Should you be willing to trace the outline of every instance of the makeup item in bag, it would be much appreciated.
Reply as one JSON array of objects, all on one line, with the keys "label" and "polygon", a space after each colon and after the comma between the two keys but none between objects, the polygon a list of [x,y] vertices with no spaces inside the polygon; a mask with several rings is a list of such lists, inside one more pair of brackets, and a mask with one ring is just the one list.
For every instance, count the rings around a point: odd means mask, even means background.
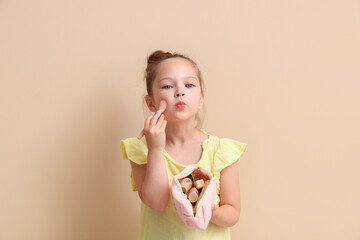
[{"label": "makeup item in bag", "polygon": [[[179,173],[175,175],[172,182],[171,191],[175,206],[180,218],[186,226],[197,229],[205,230],[209,224],[212,214],[212,205],[214,202],[216,194],[216,183],[214,178],[211,172],[208,168],[199,166],[189,165]],[[193,183],[192,187],[188,191],[188,195],[184,193],[182,187],[180,183],[184,178],[192,178]],[[192,203],[189,199],[189,195],[191,199],[192,197],[197,190],[199,194],[196,201]],[[195,181],[199,181],[196,185],[204,181],[204,186],[201,188],[197,189],[195,185]],[[193,202],[195,199],[192,199]]]},{"label": "makeup item in bag", "polygon": [[202,179],[200,179],[194,182],[194,184],[195,188],[198,189],[198,190],[203,188],[204,184],[204,180]]},{"label": "makeup item in bag", "polygon": [[184,178],[180,180],[180,184],[182,188],[184,194],[186,194],[188,199],[192,205],[193,211],[195,216],[198,203],[203,195],[207,186],[209,182],[209,176],[198,168],[191,173],[191,174]]},{"label": "makeup item in bag", "polygon": [[198,201],[199,195],[199,191],[194,187],[192,187],[189,192],[188,197],[188,198],[191,203],[196,203],[194,202]]},{"label": "makeup item in bag", "polygon": [[181,188],[182,186],[183,193],[188,194],[188,192],[191,188],[193,184],[193,181],[188,177],[185,178],[180,181]]},{"label": "makeup item in bag", "polygon": [[199,169],[195,169],[192,173],[191,175],[193,179],[194,182],[196,182],[196,181],[201,179],[204,180],[204,181],[209,179],[209,177],[203,172]]},{"label": "makeup item in bag", "polygon": [[209,184],[210,180],[206,180],[203,187],[199,197],[198,196],[198,201],[196,203],[194,207],[194,215],[196,215],[196,210],[200,200],[202,197],[206,189]]}]

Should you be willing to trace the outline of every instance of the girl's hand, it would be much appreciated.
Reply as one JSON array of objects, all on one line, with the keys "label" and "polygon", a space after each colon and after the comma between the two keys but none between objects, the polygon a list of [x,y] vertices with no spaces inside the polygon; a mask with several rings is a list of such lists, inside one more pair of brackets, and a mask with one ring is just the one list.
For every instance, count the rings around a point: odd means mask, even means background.
[{"label": "girl's hand", "polygon": [[217,205],[216,206],[213,202],[212,205],[212,216],[217,209],[218,208]]},{"label": "girl's hand", "polygon": [[158,112],[153,112],[146,118],[145,123],[144,129],[143,131],[145,136],[148,149],[154,151],[163,151],[165,148],[166,143],[166,139],[165,130],[167,122],[168,121],[164,120],[164,115],[161,110],[156,111]]}]

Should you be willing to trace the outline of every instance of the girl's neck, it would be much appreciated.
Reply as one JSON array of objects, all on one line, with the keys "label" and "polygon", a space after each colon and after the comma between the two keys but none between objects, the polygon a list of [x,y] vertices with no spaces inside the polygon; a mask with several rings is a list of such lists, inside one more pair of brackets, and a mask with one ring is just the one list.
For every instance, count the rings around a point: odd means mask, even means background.
[{"label": "girl's neck", "polygon": [[187,121],[179,123],[180,122],[172,123],[168,122],[166,128],[166,144],[168,144],[178,146],[182,146],[192,142],[197,141],[199,138],[199,130],[197,130],[194,126],[194,125],[193,121],[185,122]]}]

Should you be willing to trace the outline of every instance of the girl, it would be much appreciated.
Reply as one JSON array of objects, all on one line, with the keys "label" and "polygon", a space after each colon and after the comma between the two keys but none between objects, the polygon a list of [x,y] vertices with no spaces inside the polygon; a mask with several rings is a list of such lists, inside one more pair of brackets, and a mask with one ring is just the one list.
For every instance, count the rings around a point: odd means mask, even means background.
[{"label": "girl", "polygon": [[[247,144],[226,138],[219,138],[208,133],[199,126],[198,112],[203,108],[204,99],[203,82],[200,72],[195,62],[186,56],[176,53],[164,52],[159,50],[152,53],[147,60],[147,67],[145,73],[147,92],[145,101],[151,113],[146,119],[143,132],[145,136],[140,139],[133,137],[121,141],[121,150],[125,159],[130,160],[132,172],[131,176],[133,191],[137,191],[142,202],[141,207],[141,217],[139,239],[162,239],[166,240],[173,239],[208,239],[230,239],[230,232],[229,227],[233,226],[238,220],[240,215],[240,195],[238,169],[238,162],[247,149]],[[212,173],[216,181],[217,193],[213,206],[211,220],[206,230],[199,230],[187,227],[181,220],[175,208],[170,189],[173,177],[190,164],[207,167]],[[161,100],[166,106],[165,110],[159,108]]]}]

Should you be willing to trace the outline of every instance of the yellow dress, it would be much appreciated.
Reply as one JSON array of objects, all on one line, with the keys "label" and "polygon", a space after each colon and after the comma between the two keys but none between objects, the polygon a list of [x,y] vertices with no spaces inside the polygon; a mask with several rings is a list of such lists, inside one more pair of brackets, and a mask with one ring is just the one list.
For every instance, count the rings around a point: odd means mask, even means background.
[{"label": "yellow dress", "polygon": [[[176,210],[170,190],[169,193],[170,194],[167,206],[165,210],[161,212],[152,209],[141,202],[141,214],[140,227],[138,239],[161,240],[183,239],[190,240],[194,239],[199,240],[203,239],[210,240],[222,240],[231,239],[230,234],[230,229],[227,227],[220,227],[210,222],[206,230],[200,230],[189,228],[182,222]],[[247,144],[239,142],[235,140],[226,138],[220,138],[209,134],[203,129],[200,130],[209,136],[202,144],[203,151],[200,161],[193,166],[205,166],[211,171],[216,181],[217,189],[217,193],[214,204],[218,205],[220,201],[219,197],[220,189],[220,173],[222,169],[238,161],[243,155],[247,148]],[[125,159],[130,160],[138,164],[146,164],[148,151],[145,136],[142,139],[132,138],[121,140],[121,150]],[[169,184],[169,189],[174,176],[183,170],[186,166],[176,161],[164,150],[164,156],[167,169]],[[137,191],[137,189],[131,172],[131,181],[133,191]]]}]

